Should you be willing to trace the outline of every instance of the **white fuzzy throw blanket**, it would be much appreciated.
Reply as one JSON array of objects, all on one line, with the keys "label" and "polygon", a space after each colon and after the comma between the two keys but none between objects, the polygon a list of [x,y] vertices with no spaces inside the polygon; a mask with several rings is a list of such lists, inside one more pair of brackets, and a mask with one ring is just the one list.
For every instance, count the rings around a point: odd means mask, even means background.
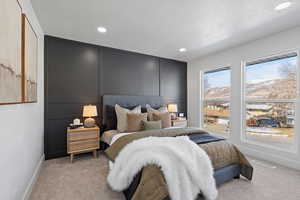
[{"label": "white fuzzy throw blanket", "polygon": [[148,137],[134,141],[124,147],[117,157],[109,173],[107,180],[111,188],[116,191],[122,191],[128,188],[137,173],[145,166],[153,164],[160,167],[164,175],[168,188],[169,194],[172,200],[194,200],[201,191],[207,200],[215,200],[217,197],[217,192],[215,180],[213,177],[213,168],[210,160],[206,152],[193,142],[186,136],[182,136],[178,137]]}]

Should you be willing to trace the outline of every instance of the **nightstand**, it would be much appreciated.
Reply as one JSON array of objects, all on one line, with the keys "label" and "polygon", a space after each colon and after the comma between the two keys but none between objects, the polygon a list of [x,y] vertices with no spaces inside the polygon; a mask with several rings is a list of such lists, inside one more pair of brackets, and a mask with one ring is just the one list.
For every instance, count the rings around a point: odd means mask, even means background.
[{"label": "nightstand", "polygon": [[96,158],[97,156],[97,149],[99,149],[99,145],[100,131],[99,127],[94,127],[92,128],[84,128],[72,129],[68,128],[67,131],[67,151],[70,156],[71,164],[73,161],[74,155],[82,153],[91,152],[93,152],[94,157]]},{"label": "nightstand", "polygon": [[187,127],[187,120],[182,120],[178,119],[176,120],[172,120],[172,127],[178,127],[183,128]]}]

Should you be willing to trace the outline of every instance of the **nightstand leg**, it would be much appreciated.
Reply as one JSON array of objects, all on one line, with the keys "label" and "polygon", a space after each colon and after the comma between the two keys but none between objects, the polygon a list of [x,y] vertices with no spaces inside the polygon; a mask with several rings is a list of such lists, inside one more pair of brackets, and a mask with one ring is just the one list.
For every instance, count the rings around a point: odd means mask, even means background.
[{"label": "nightstand leg", "polygon": [[97,150],[94,150],[93,153],[94,158],[97,158]]},{"label": "nightstand leg", "polygon": [[70,160],[72,164],[73,162],[74,154],[70,154]]}]

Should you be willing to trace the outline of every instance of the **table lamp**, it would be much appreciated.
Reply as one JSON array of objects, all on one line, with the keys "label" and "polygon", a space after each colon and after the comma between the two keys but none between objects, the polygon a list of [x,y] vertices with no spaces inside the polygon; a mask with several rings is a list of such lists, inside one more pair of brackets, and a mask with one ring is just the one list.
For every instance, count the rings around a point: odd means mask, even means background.
[{"label": "table lamp", "polygon": [[95,119],[91,118],[94,117],[98,116],[97,111],[97,107],[94,105],[86,105],[85,107],[84,105],[83,112],[83,117],[87,117],[86,118],[84,121],[84,126],[88,128],[93,127],[97,124],[95,124]]},{"label": "table lamp", "polygon": [[174,120],[177,118],[177,114],[175,114],[179,111],[178,110],[177,104],[169,104],[168,106],[168,110],[171,114],[171,119]]}]

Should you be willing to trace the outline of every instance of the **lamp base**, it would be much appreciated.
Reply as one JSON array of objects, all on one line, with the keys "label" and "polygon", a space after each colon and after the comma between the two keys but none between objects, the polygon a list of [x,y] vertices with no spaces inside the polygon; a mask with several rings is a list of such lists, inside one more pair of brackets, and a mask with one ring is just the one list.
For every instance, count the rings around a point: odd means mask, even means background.
[{"label": "lamp base", "polygon": [[85,119],[84,123],[84,127],[88,128],[95,127],[96,123],[95,125],[95,120],[92,118],[89,118]]}]

